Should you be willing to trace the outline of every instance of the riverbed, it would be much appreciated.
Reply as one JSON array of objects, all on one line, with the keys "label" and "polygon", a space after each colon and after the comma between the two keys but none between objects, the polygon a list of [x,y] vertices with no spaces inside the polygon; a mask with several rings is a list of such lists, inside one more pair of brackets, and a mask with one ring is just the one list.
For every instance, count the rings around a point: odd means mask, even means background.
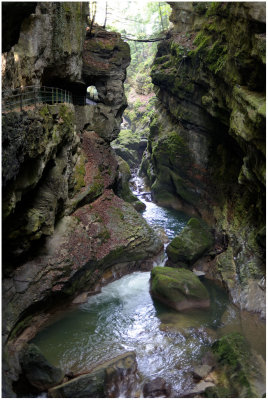
[{"label": "riverbed", "polygon": [[[230,303],[226,292],[211,282],[202,280],[209,291],[211,299],[211,307],[207,310],[193,310],[181,313],[172,310],[151,299],[149,291],[150,272],[134,272],[102,288],[102,292],[88,298],[87,302],[63,313],[59,316],[37,335],[33,341],[52,364],[60,367],[66,372],[80,373],[91,369],[94,365],[130,350],[136,351],[139,375],[139,381],[136,387],[136,393],[131,393],[130,397],[141,396],[144,383],[157,377],[164,378],[172,388],[172,397],[180,397],[188,393],[193,385],[192,372],[193,366],[200,364],[202,356],[207,352],[215,339],[226,333],[237,331],[242,332],[247,338],[247,332],[251,330],[255,334],[248,336],[252,346],[259,354],[264,355],[265,350],[265,326],[254,321],[248,313],[242,314]],[[162,208],[153,203],[147,195],[140,199],[147,205],[142,215],[154,229],[164,231],[168,241],[177,235],[187,223],[189,217],[183,213]],[[164,265],[165,257],[158,264]],[[139,185],[136,194],[141,192]]]}]

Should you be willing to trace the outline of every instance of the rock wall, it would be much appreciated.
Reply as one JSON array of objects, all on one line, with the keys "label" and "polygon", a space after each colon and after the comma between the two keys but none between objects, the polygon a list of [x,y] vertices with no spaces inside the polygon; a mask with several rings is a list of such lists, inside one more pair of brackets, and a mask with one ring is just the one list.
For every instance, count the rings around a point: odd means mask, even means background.
[{"label": "rock wall", "polygon": [[[19,34],[8,37],[6,47],[9,51],[3,54],[3,89],[9,94],[13,88],[35,85],[54,86],[71,91],[75,103],[40,104],[24,106],[22,111],[15,109],[3,112],[3,243],[4,247],[3,264],[3,344],[4,348],[3,371],[3,396],[15,397],[11,384],[17,380],[21,370],[18,361],[17,354],[23,343],[31,338],[53,308],[70,302],[76,298],[76,302],[87,298],[88,293],[99,289],[101,285],[134,270],[151,268],[153,260],[162,249],[162,243],[132,206],[115,195],[120,180],[118,163],[109,142],[118,135],[123,111],[127,105],[123,85],[130,58],[128,45],[121,40],[120,35],[97,28],[86,36],[86,2],[37,3],[35,9],[25,9],[21,16],[21,28]],[[95,85],[100,99],[96,104],[81,106],[78,100],[85,95],[88,85]],[[22,334],[21,340],[16,338]]]},{"label": "rock wall", "polygon": [[169,39],[160,43],[151,74],[159,102],[157,115],[151,122],[149,141],[141,170],[149,180],[155,200],[160,204],[183,210],[203,218],[220,234],[227,235],[229,248],[203,265],[207,276],[220,282],[229,289],[233,301],[241,307],[264,315],[265,301],[264,249],[265,245],[265,35],[265,3],[238,3],[170,2],[172,9],[171,20],[173,24]]},{"label": "rock wall", "polygon": [[[38,2],[34,10],[29,8],[28,14],[24,14],[17,43],[14,44],[8,52],[2,54],[2,82],[3,90],[7,90],[23,86],[46,84],[49,78],[56,77],[72,82],[81,79],[82,71],[82,54],[86,29],[86,16],[88,12],[88,7],[86,3],[78,2],[69,3],[67,2]],[[22,13],[22,5],[15,3],[16,8],[8,9],[8,3],[3,6],[3,13],[6,9],[6,20],[10,21],[8,28],[3,34],[4,37],[8,36],[8,32],[13,31],[15,27],[11,18],[12,13],[17,14]]]}]

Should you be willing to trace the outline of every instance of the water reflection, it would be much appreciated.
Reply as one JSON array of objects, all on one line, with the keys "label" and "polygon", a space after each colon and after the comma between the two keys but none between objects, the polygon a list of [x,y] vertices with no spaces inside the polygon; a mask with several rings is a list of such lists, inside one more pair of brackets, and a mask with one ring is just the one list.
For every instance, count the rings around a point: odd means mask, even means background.
[{"label": "water reflection", "polygon": [[[248,317],[248,313],[243,314],[229,304],[228,297],[224,291],[207,281],[203,281],[209,291],[211,298],[211,307],[206,310],[190,310],[180,313],[152,300],[149,291],[149,272],[135,272],[102,288],[102,292],[89,298],[87,302],[74,310],[67,312],[36,336],[34,343],[38,345],[50,362],[66,371],[71,371],[75,373],[88,370],[98,363],[116,356],[130,350],[135,350],[141,379],[141,384],[156,377],[163,377],[173,388],[173,397],[181,396],[193,384],[191,371],[193,365],[199,363],[203,355],[207,351],[214,340],[223,334],[236,331],[240,332],[250,339],[253,346],[259,353],[263,355],[263,344],[265,340],[264,328]],[[149,224],[158,229],[164,229],[170,239],[180,232],[186,224],[189,217],[177,211],[168,210],[158,206],[151,202],[143,200],[146,204],[146,209],[143,214]]]},{"label": "water reflection", "polygon": [[[149,291],[149,272],[136,272],[106,286],[101,293],[89,298],[87,303],[68,313],[64,317],[42,331],[34,340],[49,361],[67,371],[86,371],[98,362],[111,358],[129,350],[135,350],[137,355],[138,367],[141,374],[142,383],[157,376],[163,377],[170,383],[177,394],[183,390],[192,382],[187,373],[195,361],[199,359],[214,339],[213,328],[216,320],[218,323],[228,301],[221,291],[217,292],[222,301],[216,302],[217,307],[213,307],[209,310],[197,310],[184,313],[173,311],[162,305],[152,301]],[[183,372],[179,369],[183,367]]]}]

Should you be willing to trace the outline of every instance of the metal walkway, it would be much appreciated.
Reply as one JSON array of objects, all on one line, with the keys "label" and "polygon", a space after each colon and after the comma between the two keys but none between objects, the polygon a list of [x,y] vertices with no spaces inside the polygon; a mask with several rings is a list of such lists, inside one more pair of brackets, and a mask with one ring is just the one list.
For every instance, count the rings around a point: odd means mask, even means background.
[{"label": "metal walkway", "polygon": [[6,112],[14,110],[18,110],[21,111],[32,105],[36,106],[43,103],[53,105],[59,103],[63,103],[79,105],[85,105],[90,104],[94,105],[97,103],[84,96],[80,96],[74,95],[69,91],[60,88],[43,86],[42,87],[32,86],[26,86],[26,87],[7,90],[2,92],[2,112]]}]

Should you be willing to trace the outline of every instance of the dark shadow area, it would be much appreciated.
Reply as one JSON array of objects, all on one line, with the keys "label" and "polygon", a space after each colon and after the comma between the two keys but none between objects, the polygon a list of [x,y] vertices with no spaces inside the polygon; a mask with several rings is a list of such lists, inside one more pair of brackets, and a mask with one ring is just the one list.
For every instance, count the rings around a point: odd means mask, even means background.
[{"label": "dark shadow area", "polygon": [[2,52],[8,52],[11,48],[13,46],[18,43],[20,33],[21,25],[25,18],[27,18],[30,14],[35,12],[35,7],[36,9],[37,2],[2,2]]}]

